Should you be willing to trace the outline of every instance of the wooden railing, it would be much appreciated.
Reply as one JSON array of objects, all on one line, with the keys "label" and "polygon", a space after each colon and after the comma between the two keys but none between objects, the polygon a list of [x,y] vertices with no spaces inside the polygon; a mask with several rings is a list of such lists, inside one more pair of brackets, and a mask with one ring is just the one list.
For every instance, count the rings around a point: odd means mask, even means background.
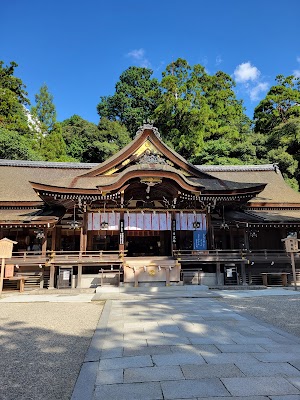
[{"label": "wooden railing", "polygon": [[109,263],[122,263],[126,252],[112,251],[99,251],[84,251],[86,252],[78,251],[47,251],[45,255],[38,251],[13,252],[12,257],[9,261],[9,263],[14,264],[24,265],[53,264],[67,264],[74,263],[72,264],[88,263],[92,264],[99,263],[99,264],[107,262]]},{"label": "wooden railing", "polygon": [[[263,262],[261,263],[276,261],[289,262],[290,256],[283,250],[270,250],[266,249],[260,250],[254,250],[252,251],[239,249],[227,250],[221,250],[175,250],[173,253],[174,257],[180,261],[187,262],[250,262]],[[295,258],[300,260],[299,253],[295,254]]]},{"label": "wooden railing", "polygon": [[[5,262],[17,265],[29,265],[66,264],[97,264],[110,263],[121,264],[126,258],[126,251],[122,252],[116,251],[103,251],[98,251],[47,251],[45,255],[38,251],[13,252],[12,258]],[[173,251],[173,257],[180,262],[200,262],[213,263],[218,262],[222,263],[231,262],[245,262],[249,263],[253,262],[257,263],[278,262],[289,262],[291,257],[283,250],[270,250],[266,249],[249,251],[249,250],[234,249],[232,250],[177,250]],[[300,253],[295,254],[295,260],[300,262]]]}]

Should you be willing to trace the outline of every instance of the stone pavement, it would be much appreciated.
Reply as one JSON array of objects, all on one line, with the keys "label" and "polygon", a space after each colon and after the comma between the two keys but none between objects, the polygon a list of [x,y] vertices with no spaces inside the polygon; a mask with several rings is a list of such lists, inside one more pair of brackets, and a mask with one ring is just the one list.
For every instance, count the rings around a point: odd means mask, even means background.
[{"label": "stone pavement", "polygon": [[[197,297],[190,298],[185,296],[165,298],[158,295],[148,298],[107,300],[94,336],[84,362],[73,393],[72,400],[132,400],[187,399],[226,400],[230,399],[257,400],[300,400],[300,339],[254,318],[242,316],[215,298]],[[237,292],[231,294],[239,296]]]}]

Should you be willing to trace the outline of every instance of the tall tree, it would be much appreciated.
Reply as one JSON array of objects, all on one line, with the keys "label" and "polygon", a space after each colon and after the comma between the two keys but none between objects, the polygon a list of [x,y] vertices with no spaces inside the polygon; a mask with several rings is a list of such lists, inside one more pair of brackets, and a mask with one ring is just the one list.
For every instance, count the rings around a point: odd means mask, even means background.
[{"label": "tall tree", "polygon": [[40,151],[43,157],[47,161],[74,161],[71,159],[67,156],[67,150],[65,142],[63,138],[61,124],[59,123],[55,123],[52,130],[46,135],[42,139]]},{"label": "tall tree", "polygon": [[18,132],[10,130],[5,129],[0,127],[0,158],[7,159],[18,160],[16,159],[23,160],[39,160],[43,158],[37,153],[33,150],[33,146],[32,142]]},{"label": "tall tree", "polygon": [[73,115],[68,119],[64,120],[61,124],[62,128],[62,134],[66,144],[67,148],[67,154],[77,160],[83,162],[84,160],[83,155],[90,143],[92,143],[99,134],[99,130],[96,124],[90,122],[84,119],[78,115]]},{"label": "tall tree", "polygon": [[277,75],[276,80],[277,84],[271,87],[265,98],[261,101],[254,111],[254,115],[255,131],[258,132],[268,134],[274,128],[280,124],[287,122],[291,117],[300,117],[300,78],[297,78],[292,75],[285,77],[282,75]]},{"label": "tall tree", "polygon": [[4,66],[4,62],[0,60],[0,127],[17,132],[24,135],[30,133],[28,125],[28,121],[25,112],[25,105],[29,104],[25,87],[21,79],[14,76],[15,70],[17,66],[16,62],[11,62],[9,66]]},{"label": "tall tree", "polygon": [[147,68],[135,67],[130,67],[121,74],[119,82],[117,82],[115,94],[112,96],[101,97],[97,109],[100,118],[105,117],[111,121],[118,121],[125,125],[127,129],[133,137],[137,129],[144,121],[152,118],[154,110],[157,106],[157,100],[159,95],[158,82],[156,79],[151,78],[153,71]]},{"label": "tall tree", "polygon": [[44,84],[40,89],[39,93],[35,95],[36,106],[32,107],[31,110],[32,115],[40,122],[40,129],[43,134],[49,133],[53,128],[56,121],[56,110],[55,106],[53,102],[53,95],[50,93],[46,84]]},{"label": "tall tree", "polygon": [[[189,66],[186,60],[180,58],[166,67],[161,83],[161,96],[158,107],[155,111],[155,117],[156,123],[163,135],[174,147],[181,154],[192,161],[198,160],[200,162],[199,158],[204,156],[203,152],[206,147],[211,150],[215,144],[218,148],[218,152],[225,151],[226,146],[232,147],[232,141],[240,139],[242,133],[250,133],[250,120],[245,116],[242,102],[237,100],[233,90],[234,83],[230,76],[220,71],[211,76],[207,74],[204,67],[200,65]],[[214,142],[220,139],[224,142],[219,144]],[[223,147],[226,140],[230,142]],[[213,142],[207,146],[208,140]]]},{"label": "tall tree", "polygon": [[4,66],[4,62],[0,60],[0,88],[9,90],[16,96],[19,103],[26,105],[30,104],[29,100],[27,97],[28,94],[25,90],[26,86],[25,86],[20,78],[14,76],[15,69],[19,65],[13,61],[11,61],[9,66]]},{"label": "tall tree", "polygon": [[131,139],[129,133],[124,125],[117,121],[111,121],[103,117],[100,121],[98,128],[98,134],[94,137],[93,141],[89,142],[85,151],[83,154],[83,161],[88,162],[101,162],[105,160],[123,148],[127,144],[129,143]]}]

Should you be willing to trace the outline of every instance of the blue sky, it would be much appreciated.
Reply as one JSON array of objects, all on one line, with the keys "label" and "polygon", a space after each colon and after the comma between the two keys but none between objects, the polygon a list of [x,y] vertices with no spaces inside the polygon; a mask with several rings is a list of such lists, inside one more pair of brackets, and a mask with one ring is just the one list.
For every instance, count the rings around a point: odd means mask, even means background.
[{"label": "blue sky", "polygon": [[277,74],[289,75],[293,73],[300,76],[300,0],[247,0],[214,0],[210,1],[196,0],[109,0],[53,0],[49,1],[35,0],[3,0],[1,4],[0,23],[1,28],[0,57],[7,65],[12,59],[19,64],[15,74],[26,84],[30,99],[34,104],[34,96],[45,82],[53,95],[59,121],[76,114],[98,124],[99,118],[95,109],[101,96],[112,95],[120,74],[130,66],[147,66],[154,71],[154,76],[159,79],[166,66],[179,57],[186,59],[190,65],[200,63],[212,74],[221,69],[237,80],[236,92],[239,99],[243,99],[247,114],[252,117],[254,108],[274,83]]}]

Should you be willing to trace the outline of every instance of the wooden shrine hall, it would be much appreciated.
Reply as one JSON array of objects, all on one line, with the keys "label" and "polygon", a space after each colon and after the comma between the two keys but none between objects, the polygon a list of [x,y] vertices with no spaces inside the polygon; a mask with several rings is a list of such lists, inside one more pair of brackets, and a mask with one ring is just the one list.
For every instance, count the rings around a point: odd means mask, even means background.
[{"label": "wooden shrine hall", "polygon": [[0,198],[0,239],[6,237],[17,242],[12,259],[6,260],[15,275],[33,276],[32,282],[28,277],[24,287],[36,287],[36,276],[40,277],[38,285],[45,288],[87,288],[105,284],[144,285],[172,285],[186,283],[205,284],[211,286],[239,284],[262,284],[265,273],[281,274],[290,272],[290,261],[281,240],[290,234],[298,236],[300,224],[300,195],[287,185],[276,165],[226,166],[193,165],[162,142],[158,129],[147,123],[139,129],[134,140],[123,149],[101,164],[67,163],[32,161],[0,160],[1,179]]}]

